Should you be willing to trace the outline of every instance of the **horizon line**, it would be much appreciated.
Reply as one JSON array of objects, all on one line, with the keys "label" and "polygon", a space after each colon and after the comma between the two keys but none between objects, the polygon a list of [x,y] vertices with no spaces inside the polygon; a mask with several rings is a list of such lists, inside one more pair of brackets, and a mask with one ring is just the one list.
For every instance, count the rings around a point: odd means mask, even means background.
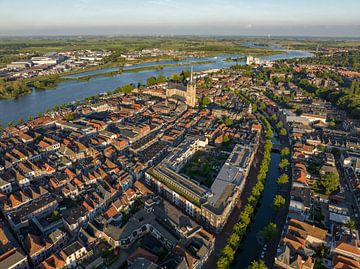
[{"label": "horizon line", "polygon": [[333,39],[345,39],[360,40],[360,36],[340,36],[305,35],[271,35],[270,38],[268,34],[256,34],[252,35],[238,34],[181,34],[122,34],[63,34],[61,35],[57,34],[51,35],[53,34],[29,34],[31,35],[23,34],[0,34],[0,38],[29,37],[27,38],[36,37],[96,37],[108,37],[112,38],[119,37],[217,37],[219,38],[224,37],[228,38],[233,37],[240,37],[245,38],[243,37],[254,38],[261,38],[261,37],[269,39],[284,38],[310,38]]}]

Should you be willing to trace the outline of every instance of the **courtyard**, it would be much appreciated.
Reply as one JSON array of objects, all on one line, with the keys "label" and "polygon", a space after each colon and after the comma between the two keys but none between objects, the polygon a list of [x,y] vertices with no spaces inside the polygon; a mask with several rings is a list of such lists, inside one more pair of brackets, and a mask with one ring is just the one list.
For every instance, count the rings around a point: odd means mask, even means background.
[{"label": "courtyard", "polygon": [[193,179],[197,181],[203,185],[210,188],[217,175],[221,169],[223,165],[229,156],[229,153],[224,152],[217,149],[208,149],[206,150],[201,150],[195,153],[193,156],[182,169],[180,172]]}]

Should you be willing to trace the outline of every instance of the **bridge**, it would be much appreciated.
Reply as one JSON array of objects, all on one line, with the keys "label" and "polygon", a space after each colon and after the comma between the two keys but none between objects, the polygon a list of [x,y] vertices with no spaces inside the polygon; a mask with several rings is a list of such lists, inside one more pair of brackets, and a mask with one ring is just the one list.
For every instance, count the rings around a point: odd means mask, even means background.
[{"label": "bridge", "polygon": [[279,152],[286,146],[284,146],[281,144],[273,144],[272,149],[273,152]]}]

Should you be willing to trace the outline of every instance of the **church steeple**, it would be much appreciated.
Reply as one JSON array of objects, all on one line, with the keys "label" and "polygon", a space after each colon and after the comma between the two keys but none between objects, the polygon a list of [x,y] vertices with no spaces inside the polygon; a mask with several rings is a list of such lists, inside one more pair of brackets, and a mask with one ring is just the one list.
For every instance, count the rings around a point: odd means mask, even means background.
[{"label": "church steeple", "polygon": [[196,106],[196,85],[193,80],[193,66],[191,66],[190,80],[187,86],[186,97],[186,102],[189,106],[194,107]]},{"label": "church steeple", "polygon": [[191,66],[190,80],[190,84],[193,84],[193,66]]}]

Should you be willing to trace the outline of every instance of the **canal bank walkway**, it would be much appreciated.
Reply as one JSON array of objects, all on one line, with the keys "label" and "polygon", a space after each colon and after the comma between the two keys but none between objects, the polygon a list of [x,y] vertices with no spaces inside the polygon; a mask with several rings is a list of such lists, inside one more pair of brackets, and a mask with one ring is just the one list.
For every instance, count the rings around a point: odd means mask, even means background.
[{"label": "canal bank walkway", "polygon": [[214,250],[208,259],[203,268],[206,269],[213,269],[217,267],[216,263],[220,256],[222,249],[226,246],[228,237],[232,234],[233,227],[238,221],[239,216],[243,209],[246,205],[247,200],[251,193],[253,187],[257,182],[257,177],[263,156],[264,146],[264,140],[261,136],[259,147],[254,157],[246,182],[243,192],[242,192],[237,204],[234,209],[229,218],[225,226],[221,232],[214,237],[216,237]]}]

